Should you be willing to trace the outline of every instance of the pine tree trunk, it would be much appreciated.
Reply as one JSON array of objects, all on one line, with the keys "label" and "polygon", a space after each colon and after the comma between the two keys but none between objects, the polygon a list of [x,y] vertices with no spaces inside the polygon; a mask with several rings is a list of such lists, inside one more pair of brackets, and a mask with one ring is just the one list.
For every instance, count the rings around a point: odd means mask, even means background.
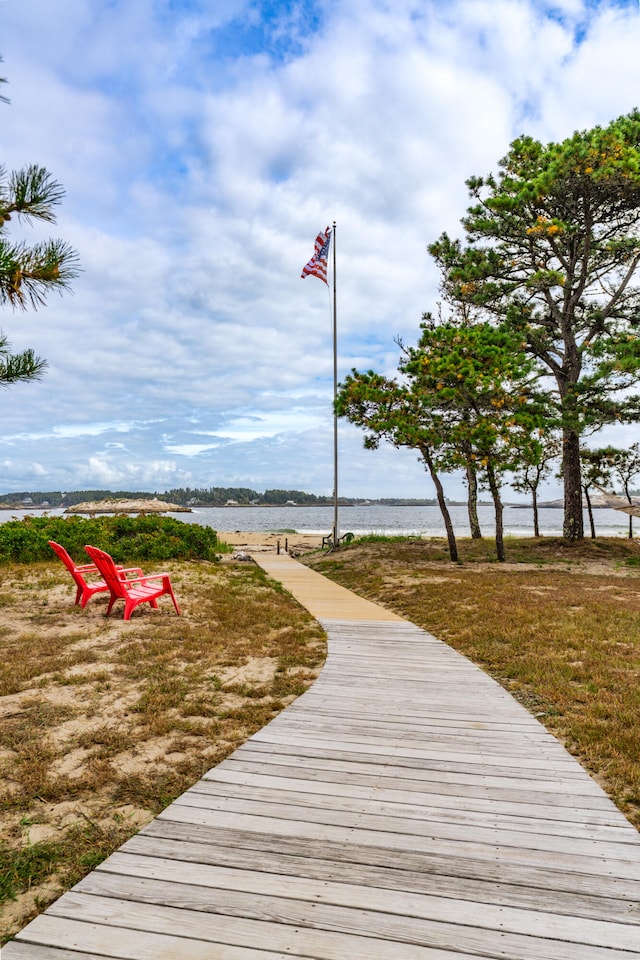
[{"label": "pine tree trunk", "polygon": [[585,487],[584,490],[585,498],[587,507],[590,526],[591,536],[592,540],[596,538],[595,524],[594,521],[593,510],[587,487]]},{"label": "pine tree trunk", "polygon": [[537,496],[537,489],[535,486],[532,490],[533,520],[534,530],[534,538],[540,538],[539,521],[538,503]]},{"label": "pine tree trunk", "polygon": [[564,481],[564,514],[563,535],[567,540],[575,541],[584,540],[584,524],[582,502],[581,464],[580,460],[579,437],[577,432],[567,429],[563,436],[563,460],[562,469]]},{"label": "pine tree trunk", "polygon": [[500,491],[492,465],[487,465],[487,477],[494,504],[495,514],[495,537],[497,558],[499,562],[504,562],[506,558],[505,554],[503,532],[503,505],[501,500]]},{"label": "pine tree trunk", "polygon": [[[629,514],[628,538],[633,540],[633,516]],[[629,489],[629,485],[625,481],[624,486],[624,490],[628,501],[631,506],[632,500]]]},{"label": "pine tree trunk", "polygon": [[447,535],[449,553],[451,562],[458,562],[458,557],[457,544],[451,519],[446,502],[443,487],[434,465],[433,460],[427,448],[419,448],[422,456],[429,470],[431,478],[435,486],[438,503],[440,508]]},{"label": "pine tree trunk", "polygon": [[477,477],[475,469],[471,463],[467,463],[466,472],[468,488],[468,512],[471,536],[472,539],[482,539],[482,533],[477,513],[478,491]]}]

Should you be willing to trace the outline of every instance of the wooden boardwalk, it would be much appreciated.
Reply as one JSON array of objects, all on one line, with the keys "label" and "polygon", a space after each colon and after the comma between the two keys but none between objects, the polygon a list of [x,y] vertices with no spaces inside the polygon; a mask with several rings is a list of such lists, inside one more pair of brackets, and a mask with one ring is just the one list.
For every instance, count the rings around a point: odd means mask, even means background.
[{"label": "wooden boardwalk", "polygon": [[188,791],[2,949],[2,960],[88,960],[99,957],[126,960],[349,960],[632,960],[640,957],[640,837],[602,791],[551,735],[497,684],[459,654],[415,626],[333,584],[286,556],[262,555],[256,559],[319,618],[329,634],[329,660],[314,687]]}]

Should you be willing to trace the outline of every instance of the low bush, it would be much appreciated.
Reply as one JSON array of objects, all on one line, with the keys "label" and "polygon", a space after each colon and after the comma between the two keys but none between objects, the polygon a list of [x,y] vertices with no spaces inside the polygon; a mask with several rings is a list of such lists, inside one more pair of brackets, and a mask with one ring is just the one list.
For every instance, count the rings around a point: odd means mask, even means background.
[{"label": "low bush", "polygon": [[110,553],[117,562],[128,563],[135,561],[182,559],[216,560],[224,547],[218,540],[216,531],[211,528],[185,523],[173,518],[156,515],[138,516],[105,516],[97,518],[33,516],[0,524],[0,562],[33,562],[51,560],[54,556],[47,542],[53,540],[62,544],[77,563],[89,562],[84,549],[84,544],[91,544]]}]

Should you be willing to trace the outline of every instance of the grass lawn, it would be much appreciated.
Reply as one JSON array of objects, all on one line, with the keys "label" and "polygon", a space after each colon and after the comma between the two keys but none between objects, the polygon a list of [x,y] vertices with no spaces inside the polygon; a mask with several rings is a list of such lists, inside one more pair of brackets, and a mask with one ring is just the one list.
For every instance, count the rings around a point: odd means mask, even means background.
[{"label": "grass lawn", "polygon": [[571,544],[557,538],[526,539],[506,541],[507,563],[495,563],[493,542],[460,540],[460,563],[450,563],[444,540],[359,541],[328,555],[311,554],[305,559],[311,566],[345,586],[397,612],[460,651],[491,674],[561,740],[599,782],[633,824],[640,828],[640,544],[636,541],[610,538]]}]

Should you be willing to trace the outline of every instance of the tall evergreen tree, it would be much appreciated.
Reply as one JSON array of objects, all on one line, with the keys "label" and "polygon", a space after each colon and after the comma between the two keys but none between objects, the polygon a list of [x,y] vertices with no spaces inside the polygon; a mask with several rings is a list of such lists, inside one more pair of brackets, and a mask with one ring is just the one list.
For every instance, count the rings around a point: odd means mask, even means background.
[{"label": "tall evergreen tree", "polygon": [[469,303],[487,315],[506,321],[521,337],[526,349],[555,382],[556,421],[562,433],[562,474],[564,482],[564,536],[571,540],[583,539],[580,445],[581,436],[611,423],[632,421],[640,418],[640,397],[629,390],[640,381],[640,288],[636,280],[640,261],[640,112],[636,110],[604,127],[576,133],[563,142],[545,145],[527,136],[514,141],[497,174],[467,180],[472,202],[463,221],[469,242],[466,246],[444,234],[429,248],[442,270],[444,290],[450,299]]}]

